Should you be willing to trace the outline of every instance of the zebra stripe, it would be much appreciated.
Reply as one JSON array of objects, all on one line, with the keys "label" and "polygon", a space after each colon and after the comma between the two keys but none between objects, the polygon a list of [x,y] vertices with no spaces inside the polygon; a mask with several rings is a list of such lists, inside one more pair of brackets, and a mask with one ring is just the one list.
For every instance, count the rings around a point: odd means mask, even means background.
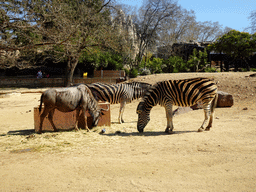
[{"label": "zebra stripe", "polygon": [[120,122],[118,123],[123,123],[123,114],[125,105],[136,99],[138,99],[143,96],[147,86],[150,86],[150,84],[135,82],[131,82],[133,83],[112,84],[95,83],[88,85],[95,97],[97,101],[98,100],[109,102],[111,104],[116,104],[120,103],[120,108],[118,121]]},{"label": "zebra stripe", "polygon": [[147,124],[150,119],[149,117],[151,108],[158,104],[165,107],[167,119],[167,125],[166,132],[171,133],[173,129],[172,118],[172,105],[181,106],[183,107],[188,106],[193,106],[198,102],[202,102],[204,110],[205,115],[205,119],[201,127],[198,131],[203,131],[205,122],[207,121],[210,115],[210,120],[206,130],[210,130],[212,125],[213,115],[217,100],[217,85],[211,80],[207,78],[192,78],[194,79],[174,80],[162,81],[149,88],[145,94],[142,102],[140,102],[137,108],[138,120],[137,128],[139,132],[143,132],[144,128]]}]

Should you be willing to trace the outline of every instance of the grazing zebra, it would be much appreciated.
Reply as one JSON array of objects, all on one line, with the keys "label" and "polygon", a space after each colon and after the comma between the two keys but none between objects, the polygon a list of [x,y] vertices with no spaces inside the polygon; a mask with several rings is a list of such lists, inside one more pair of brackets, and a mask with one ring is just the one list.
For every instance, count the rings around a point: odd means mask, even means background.
[{"label": "grazing zebra", "polygon": [[147,87],[151,86],[150,84],[137,82],[133,82],[131,83],[113,84],[93,83],[87,86],[91,89],[91,90],[97,100],[106,101],[110,103],[111,104],[116,104],[120,103],[120,107],[118,120],[119,124],[124,123],[123,117],[123,114],[126,103],[130,103],[130,102],[143,96],[144,93],[147,88]]},{"label": "grazing zebra", "polygon": [[202,102],[205,115],[205,118],[202,125],[198,130],[200,132],[204,130],[204,126],[210,115],[209,123],[205,130],[209,131],[212,125],[213,117],[214,110],[216,106],[218,94],[217,93],[217,86],[214,82],[207,78],[192,78],[194,79],[176,80],[168,80],[160,82],[148,89],[143,98],[143,101],[138,104],[137,111],[138,117],[137,128],[139,132],[143,132],[144,129],[150,119],[150,112],[153,106],[155,106],[158,104],[165,107],[167,120],[167,127],[165,132],[169,133],[173,133],[172,110],[172,105],[181,106],[194,106],[198,101]]}]

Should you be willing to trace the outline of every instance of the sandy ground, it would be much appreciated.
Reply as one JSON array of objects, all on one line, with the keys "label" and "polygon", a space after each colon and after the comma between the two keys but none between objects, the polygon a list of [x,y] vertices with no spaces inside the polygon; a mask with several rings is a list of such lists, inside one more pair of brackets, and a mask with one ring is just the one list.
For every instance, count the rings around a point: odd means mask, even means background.
[{"label": "sandy ground", "polygon": [[[117,124],[119,105],[111,105],[111,115],[112,123],[111,127],[97,127],[88,133],[83,130],[77,131],[38,134],[34,134],[33,108],[39,105],[40,93],[27,93],[31,92],[40,92],[42,89],[29,89],[1,90],[9,93],[0,97],[0,191],[128,191],[160,191],[256,191],[256,185],[256,77],[248,77],[252,73],[247,73],[165,74],[140,77],[136,80],[151,83],[167,79],[177,79],[203,76],[214,77],[218,84],[219,90],[231,93],[234,97],[235,104],[230,108],[217,108],[212,129],[208,132],[197,132],[204,118],[203,111],[198,110],[179,115],[174,118],[174,128],[175,134],[165,134],[166,121],[164,108],[157,106],[151,110],[151,120],[145,129],[145,134],[139,134],[136,129],[137,116],[136,109],[139,101],[135,101],[126,106],[124,114],[125,124]],[[98,134],[103,128],[107,129],[105,134]]]}]

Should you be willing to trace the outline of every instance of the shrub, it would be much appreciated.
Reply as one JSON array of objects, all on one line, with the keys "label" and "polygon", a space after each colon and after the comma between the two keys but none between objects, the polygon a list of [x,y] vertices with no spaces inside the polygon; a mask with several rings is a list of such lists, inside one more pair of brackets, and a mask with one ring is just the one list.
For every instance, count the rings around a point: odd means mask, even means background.
[{"label": "shrub", "polygon": [[156,73],[160,73],[164,72],[162,70],[163,64],[163,60],[160,58],[156,58],[154,57],[151,61],[150,59],[147,65],[150,70],[150,71],[152,74]]},{"label": "shrub", "polygon": [[129,72],[129,76],[130,78],[134,78],[138,76],[138,70],[134,68],[132,68]]},{"label": "shrub", "polygon": [[193,52],[193,53],[194,54],[190,55],[188,62],[187,62],[189,66],[190,70],[190,71],[194,71],[194,72],[202,70],[207,64],[207,53],[205,48],[204,51],[205,52],[199,51],[197,51],[194,47]]},{"label": "shrub", "polygon": [[204,72],[217,72],[217,69],[214,67],[206,67],[204,70]]},{"label": "shrub", "polygon": [[165,67],[164,65],[163,72],[170,73],[175,72],[173,73],[182,72],[186,72],[188,69],[187,65],[183,60],[181,57],[177,56],[171,56],[170,58],[164,61]]},{"label": "shrub", "polygon": [[150,75],[151,73],[149,69],[145,68],[144,68],[140,70],[140,72],[141,70],[140,75],[145,76],[146,75]]}]

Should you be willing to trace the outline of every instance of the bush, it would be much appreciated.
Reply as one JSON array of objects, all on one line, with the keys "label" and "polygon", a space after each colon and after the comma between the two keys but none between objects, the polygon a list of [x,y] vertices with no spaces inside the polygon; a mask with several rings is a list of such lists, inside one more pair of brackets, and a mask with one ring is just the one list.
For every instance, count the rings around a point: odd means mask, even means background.
[{"label": "bush", "polygon": [[162,72],[163,64],[163,60],[160,58],[156,58],[154,57],[151,61],[150,59],[147,65],[150,70],[150,71],[152,74],[157,73],[162,73],[163,71]]},{"label": "bush", "polygon": [[204,72],[217,72],[217,69],[214,67],[208,67],[204,69]]},{"label": "bush", "polygon": [[140,70],[140,72],[141,70],[140,75],[145,76],[146,75],[150,75],[151,74],[150,70],[146,68],[147,69],[144,68]]},{"label": "bush", "polygon": [[138,76],[138,70],[134,68],[132,68],[129,72],[129,76],[130,78],[134,78]]},{"label": "bush", "polygon": [[207,64],[207,53],[205,48],[204,51],[205,52],[199,51],[197,51],[194,47],[193,52],[192,56],[191,54],[187,63],[189,64],[190,71],[197,72],[202,70]]},{"label": "bush", "polygon": [[[147,75],[156,73],[160,73],[164,72],[162,70],[164,66],[163,63],[163,59],[154,57],[152,55],[147,58],[144,57],[142,60],[142,61],[139,66],[139,67],[142,71],[142,72],[141,75]],[[146,70],[147,71],[144,71],[142,70]]]},{"label": "bush", "polygon": [[188,71],[188,69],[187,65],[183,60],[181,57],[177,56],[171,56],[170,58],[164,61],[165,65],[164,69],[163,67],[163,72],[170,73],[184,72]]}]

